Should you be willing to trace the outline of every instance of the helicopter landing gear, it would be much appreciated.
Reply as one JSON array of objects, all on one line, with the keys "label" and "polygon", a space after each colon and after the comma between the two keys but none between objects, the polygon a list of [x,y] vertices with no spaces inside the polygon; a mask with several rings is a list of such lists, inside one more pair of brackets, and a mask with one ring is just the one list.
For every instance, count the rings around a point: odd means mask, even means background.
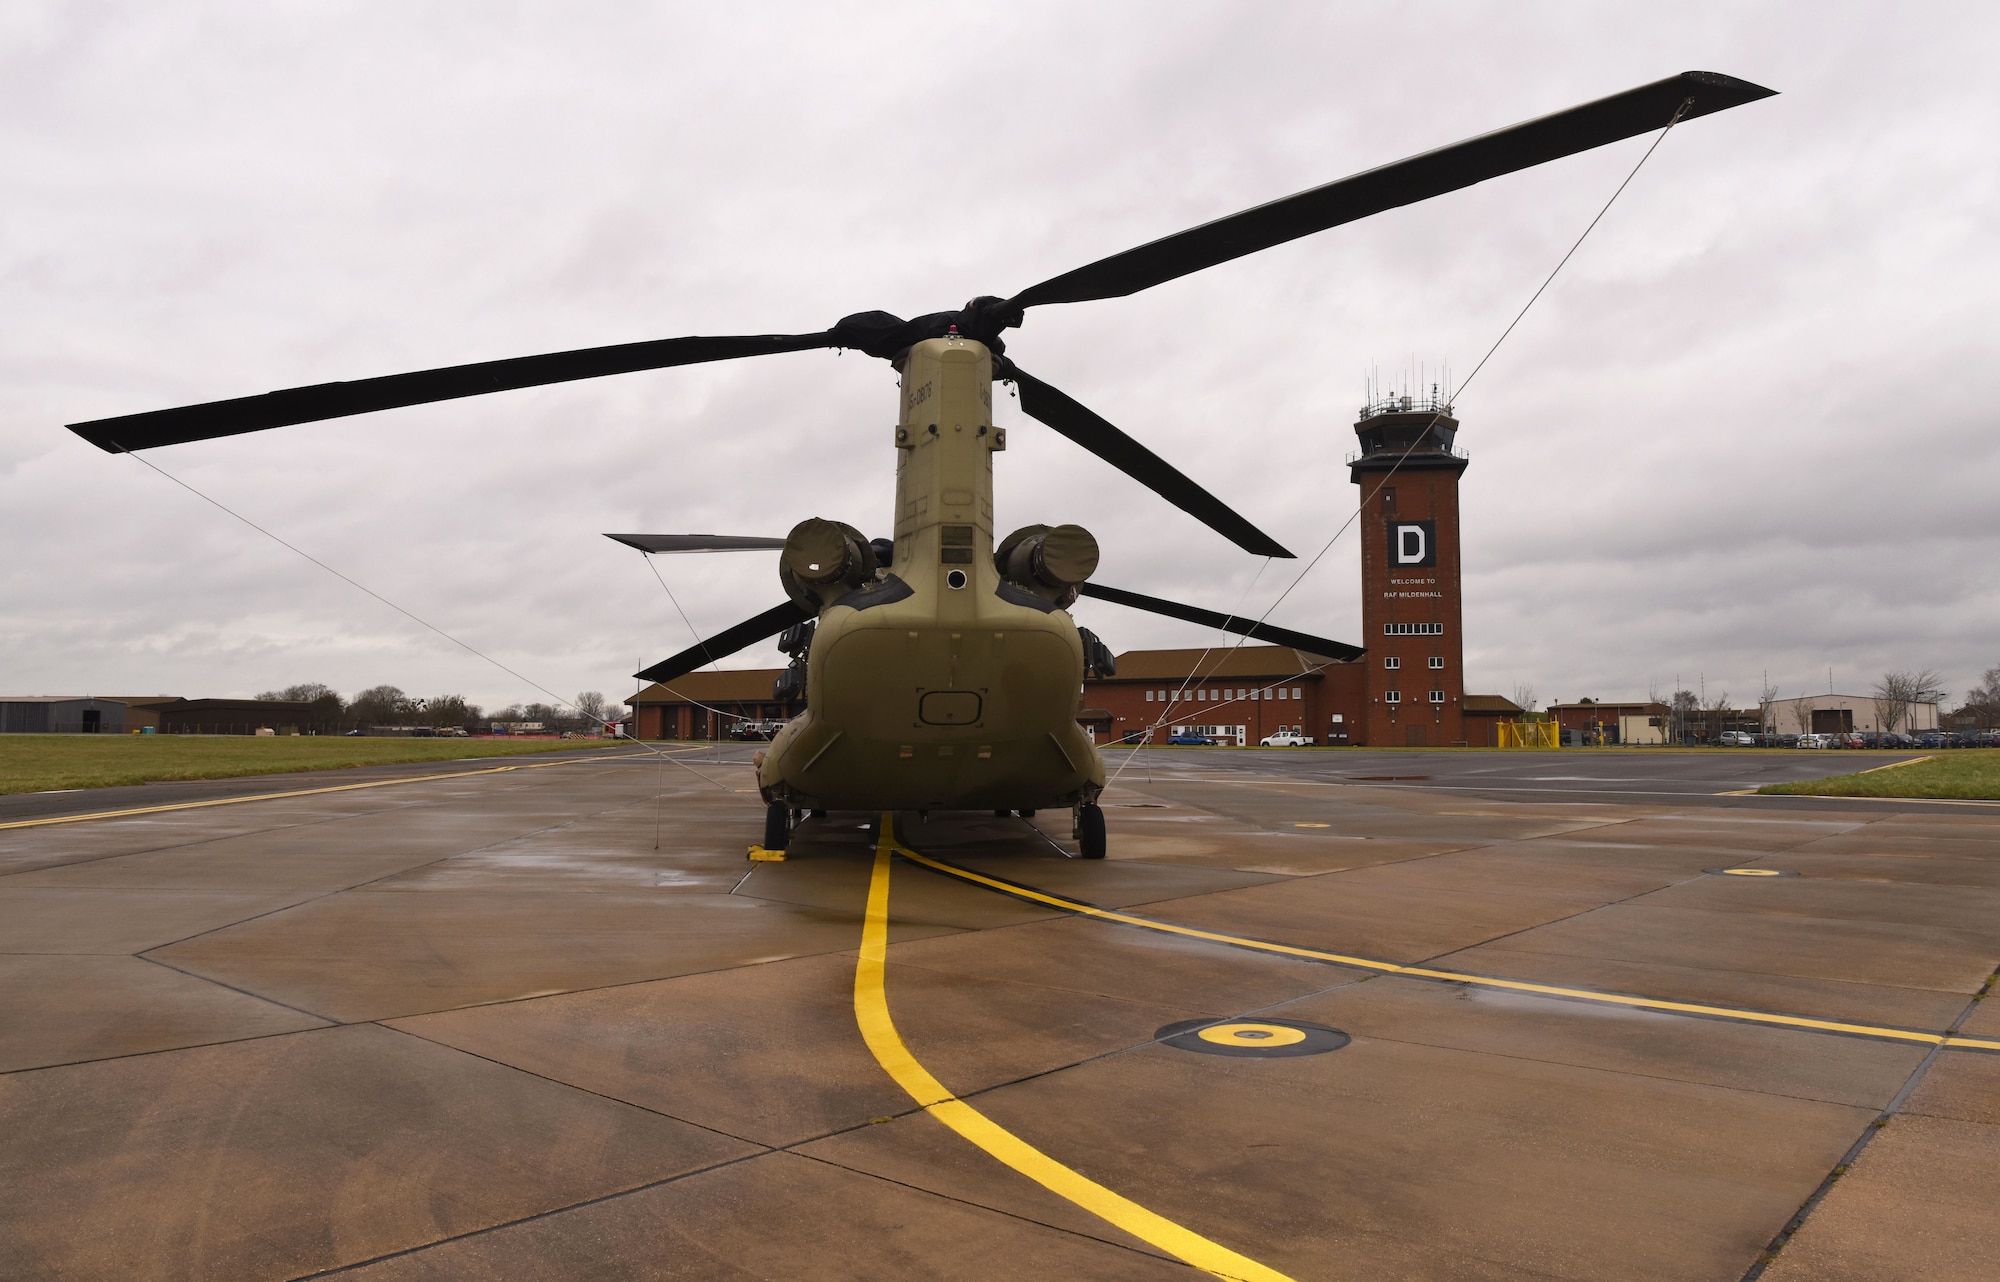
[{"label": "helicopter landing gear", "polygon": [[1106,856],[1107,841],[1104,817],[1100,807],[1093,803],[1085,803],[1077,808],[1075,820],[1075,835],[1078,845],[1080,857],[1086,859],[1102,859]]},{"label": "helicopter landing gear", "polygon": [[771,851],[783,851],[787,848],[791,823],[791,811],[783,804],[773,803],[767,806],[762,848]]},{"label": "helicopter landing gear", "polygon": [[1020,818],[1025,820],[1034,818],[1037,812],[1033,809],[1022,809],[1015,812]]}]

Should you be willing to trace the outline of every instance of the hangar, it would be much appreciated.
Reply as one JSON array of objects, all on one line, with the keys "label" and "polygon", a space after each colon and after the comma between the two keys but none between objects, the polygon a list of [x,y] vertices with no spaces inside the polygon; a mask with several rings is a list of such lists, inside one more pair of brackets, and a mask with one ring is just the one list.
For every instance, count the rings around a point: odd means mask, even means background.
[{"label": "hangar", "polygon": [[0,696],[0,733],[123,733],[127,705],[119,700],[86,696]]}]

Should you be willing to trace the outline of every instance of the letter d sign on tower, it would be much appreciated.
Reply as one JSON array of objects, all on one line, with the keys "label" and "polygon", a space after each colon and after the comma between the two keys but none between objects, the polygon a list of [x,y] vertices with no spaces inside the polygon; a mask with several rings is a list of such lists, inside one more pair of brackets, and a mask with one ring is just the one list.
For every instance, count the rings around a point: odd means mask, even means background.
[{"label": "letter d sign on tower", "polygon": [[1431,520],[1409,521],[1392,521],[1389,536],[1390,562],[1394,568],[1423,567],[1434,567],[1437,563],[1435,548],[1435,534],[1436,522]]},{"label": "letter d sign on tower", "polygon": [[1401,396],[1366,407],[1355,427],[1362,449],[1349,466],[1361,500],[1363,619],[1367,672],[1364,716],[1353,741],[1376,746],[1445,746],[1464,742],[1458,484],[1468,461],[1452,446],[1459,423],[1441,399],[1421,405]]}]

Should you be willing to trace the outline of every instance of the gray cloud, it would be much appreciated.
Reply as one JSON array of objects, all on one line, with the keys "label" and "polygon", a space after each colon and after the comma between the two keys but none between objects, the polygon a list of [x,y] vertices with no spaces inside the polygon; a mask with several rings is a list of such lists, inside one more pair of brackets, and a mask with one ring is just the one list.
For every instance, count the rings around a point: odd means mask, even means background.
[{"label": "gray cloud", "polygon": [[[672,334],[811,329],[870,306],[911,314],[1019,286],[1116,249],[1368,166],[1691,67],[1767,82],[1783,96],[1678,129],[1463,399],[1469,681],[1475,688],[1614,697],[1700,676],[1714,689],[1864,687],[1887,666],[1936,665],[1958,689],[1999,660],[1993,297],[2000,113],[1983,60],[2000,24],[1986,6],[1680,5],[1669,16],[1585,6],[1018,6],[1009,12],[884,4],[723,10],[613,4],[519,6],[12,5],[0,28],[0,436],[0,684],[10,692],[153,691],[229,696],[305,679],[523,700],[537,695],[149,473],[74,440],[62,422],[312,382]],[[159,465],[555,691],[625,690],[633,662],[682,647],[687,631],[636,554],[597,537],[611,528],[775,533],[814,513],[880,529],[888,520],[893,379],[879,361],[808,353],[508,394],[157,452]],[[1636,140],[1310,239],[1121,301],[1044,310],[1010,346],[1023,364],[1111,417],[1308,556],[1353,510],[1343,462],[1365,373],[1418,361],[1467,373],[1645,148]],[[1018,414],[998,479],[999,520],[1079,519],[1101,535],[1111,583],[1261,611],[1299,564],[1259,565]],[[776,600],[769,562],[750,556],[670,559],[660,568],[699,627],[719,628]],[[1360,608],[1351,531],[1272,617],[1354,637]],[[1119,647],[1202,642],[1199,630],[1098,605],[1084,619]]]}]

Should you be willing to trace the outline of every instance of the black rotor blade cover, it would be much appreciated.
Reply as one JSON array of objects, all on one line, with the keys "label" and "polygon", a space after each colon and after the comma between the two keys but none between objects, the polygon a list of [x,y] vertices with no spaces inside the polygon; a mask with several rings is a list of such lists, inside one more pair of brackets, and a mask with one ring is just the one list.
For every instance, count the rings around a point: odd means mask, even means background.
[{"label": "black rotor blade cover", "polygon": [[1289,551],[1177,469],[1112,424],[1061,391],[1008,363],[1000,375],[1018,383],[1022,410],[1151,489],[1177,507],[1253,554],[1281,558],[1293,558]]},{"label": "black rotor blade cover", "polygon": [[1775,91],[1718,73],[1689,72],[1393,163],[1262,205],[1097,261],[1032,286],[1009,301],[1014,308],[1119,297],[1334,226],[1667,126],[1686,102],[1683,121],[1774,95]]},{"label": "black rotor blade cover", "polygon": [[101,449],[115,453],[214,438],[407,406],[594,377],[833,346],[832,331],[810,334],[672,338],[507,359],[359,380],[301,387],[253,396],[73,424],[69,428]]},{"label": "black rotor blade cover", "polygon": [[1078,590],[1080,595],[1224,630],[1253,639],[1290,647],[1323,657],[1341,660],[1354,660],[1366,652],[1362,648],[1293,630],[1086,581]]},{"label": "black rotor blade cover", "polygon": [[634,674],[639,681],[666,682],[687,674],[708,663],[735,653],[757,642],[777,635],[795,625],[817,617],[788,601]]},{"label": "black rotor blade cover", "polygon": [[785,539],[755,536],[632,534],[607,533],[603,536],[647,553],[685,553],[783,549]]}]

